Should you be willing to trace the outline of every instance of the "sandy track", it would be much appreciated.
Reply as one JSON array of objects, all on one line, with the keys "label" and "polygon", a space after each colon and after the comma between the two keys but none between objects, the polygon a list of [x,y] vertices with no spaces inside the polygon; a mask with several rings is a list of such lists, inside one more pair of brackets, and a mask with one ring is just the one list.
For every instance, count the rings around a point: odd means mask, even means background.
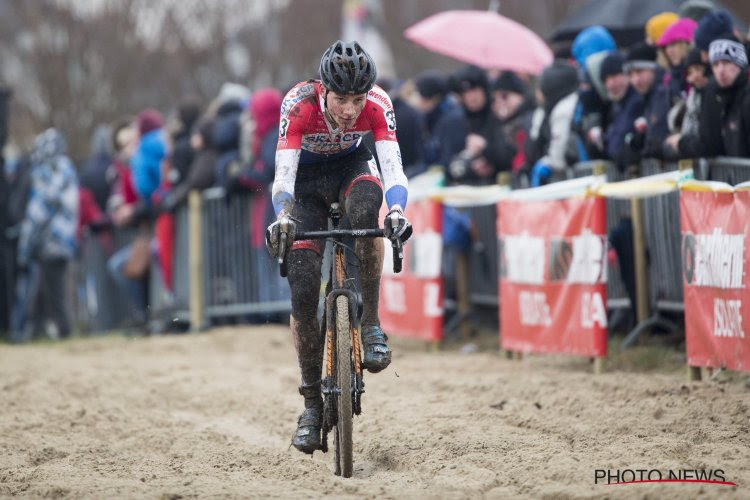
[{"label": "sandy track", "polygon": [[[344,497],[539,498],[750,497],[750,391],[741,381],[686,384],[682,373],[660,374],[611,373],[592,377],[584,360],[535,356],[520,362],[501,359],[497,354],[429,353],[417,346],[398,342],[392,368],[381,374],[367,376],[363,415],[355,420],[355,477],[346,481],[332,475],[331,456],[318,453],[311,459],[288,447],[301,404],[296,363],[288,333],[279,327],[224,329],[206,334],[131,340],[113,337],[20,347],[0,346],[0,492],[1,496],[90,498],[301,497],[331,495]],[[594,485],[594,469],[724,469],[726,480],[738,483],[738,487],[698,484]]]}]

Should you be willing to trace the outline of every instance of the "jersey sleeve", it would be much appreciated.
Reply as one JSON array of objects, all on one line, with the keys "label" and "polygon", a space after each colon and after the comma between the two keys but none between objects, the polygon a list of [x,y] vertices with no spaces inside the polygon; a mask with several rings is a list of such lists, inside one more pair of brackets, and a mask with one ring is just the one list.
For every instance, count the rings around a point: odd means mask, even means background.
[{"label": "jersey sleeve", "polygon": [[385,197],[389,209],[398,206],[404,209],[408,198],[408,182],[403,170],[401,155],[396,136],[396,124],[395,113],[390,98],[383,90],[376,86],[368,93],[366,107],[368,111],[377,153],[383,178]]},{"label": "jersey sleeve", "polygon": [[285,98],[282,103],[278,139],[275,157],[275,174],[272,189],[272,202],[277,215],[283,210],[290,211],[294,198],[294,188],[299,161],[301,153],[302,136],[306,122],[309,117],[309,112],[305,112],[305,104],[298,99],[295,87]]}]

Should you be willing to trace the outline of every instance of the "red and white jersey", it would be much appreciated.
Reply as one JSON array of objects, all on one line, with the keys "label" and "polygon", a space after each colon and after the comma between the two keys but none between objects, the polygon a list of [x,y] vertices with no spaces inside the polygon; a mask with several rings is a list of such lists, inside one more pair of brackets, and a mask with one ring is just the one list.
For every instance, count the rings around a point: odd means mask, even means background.
[{"label": "red and white jersey", "polygon": [[343,130],[337,129],[325,118],[325,90],[320,81],[309,80],[298,84],[288,92],[282,103],[276,157],[276,170],[273,188],[273,199],[277,214],[294,196],[294,185],[298,168],[304,168],[305,164],[317,163],[348,154],[358,147],[364,134],[372,130],[381,167],[386,198],[389,207],[397,204],[404,208],[407,195],[407,180],[403,173],[400,152],[396,137],[396,121],[392,104],[386,92],[376,85],[368,92],[365,106],[352,127]]}]

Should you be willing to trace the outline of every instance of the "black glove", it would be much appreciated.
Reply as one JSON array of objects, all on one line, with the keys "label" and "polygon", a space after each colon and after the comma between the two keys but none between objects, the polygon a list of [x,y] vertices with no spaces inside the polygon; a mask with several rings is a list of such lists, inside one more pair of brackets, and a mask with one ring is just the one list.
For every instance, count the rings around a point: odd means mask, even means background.
[{"label": "black glove", "polygon": [[411,235],[413,230],[411,225],[403,214],[400,208],[393,208],[387,214],[384,221],[384,233],[387,238],[393,241],[399,239],[403,242],[407,241]]},{"label": "black glove", "polygon": [[276,258],[279,256],[279,247],[281,240],[281,233],[284,232],[287,234],[285,252],[288,253],[293,243],[296,232],[296,225],[294,221],[285,214],[280,214],[279,218],[267,227],[265,236],[267,248],[271,257]]}]

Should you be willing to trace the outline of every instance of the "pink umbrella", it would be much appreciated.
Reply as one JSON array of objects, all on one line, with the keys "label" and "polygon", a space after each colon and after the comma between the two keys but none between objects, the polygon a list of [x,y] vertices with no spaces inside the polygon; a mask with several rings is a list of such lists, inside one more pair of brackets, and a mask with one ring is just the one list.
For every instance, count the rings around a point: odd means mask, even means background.
[{"label": "pink umbrella", "polygon": [[552,51],[540,37],[526,27],[493,11],[459,10],[439,12],[422,20],[405,30],[404,35],[410,40],[432,51],[488,69],[502,69],[534,74],[538,74],[553,61]]}]

